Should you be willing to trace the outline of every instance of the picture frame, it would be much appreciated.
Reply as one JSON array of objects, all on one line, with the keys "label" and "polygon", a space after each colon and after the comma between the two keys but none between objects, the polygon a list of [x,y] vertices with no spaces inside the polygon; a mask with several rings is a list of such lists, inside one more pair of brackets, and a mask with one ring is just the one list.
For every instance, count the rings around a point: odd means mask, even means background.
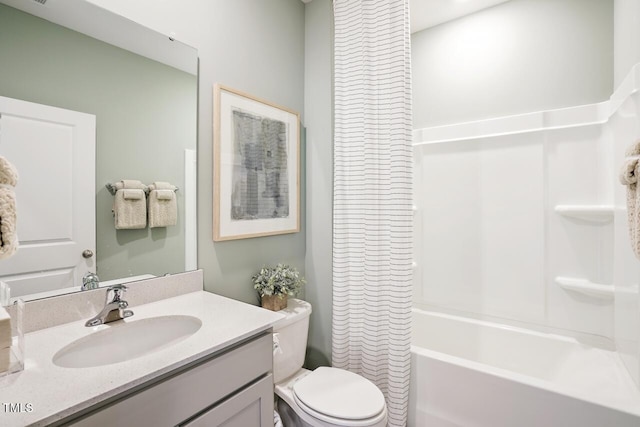
[{"label": "picture frame", "polygon": [[217,242],[300,232],[300,118],[297,112],[217,83],[214,88],[214,209],[213,240]]}]

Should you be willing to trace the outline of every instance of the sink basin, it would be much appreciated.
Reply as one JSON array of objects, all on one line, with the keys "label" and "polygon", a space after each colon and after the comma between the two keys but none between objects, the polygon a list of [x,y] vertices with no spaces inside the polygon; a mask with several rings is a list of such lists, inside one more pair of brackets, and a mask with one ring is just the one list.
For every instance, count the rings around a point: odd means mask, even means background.
[{"label": "sink basin", "polygon": [[156,317],[134,321],[118,321],[101,326],[102,330],[77,340],[64,347],[54,355],[53,361],[57,366],[69,368],[80,368],[102,366],[121,362],[137,358],[172,346],[186,339],[199,330],[202,325],[200,319],[190,316],[172,315]]}]

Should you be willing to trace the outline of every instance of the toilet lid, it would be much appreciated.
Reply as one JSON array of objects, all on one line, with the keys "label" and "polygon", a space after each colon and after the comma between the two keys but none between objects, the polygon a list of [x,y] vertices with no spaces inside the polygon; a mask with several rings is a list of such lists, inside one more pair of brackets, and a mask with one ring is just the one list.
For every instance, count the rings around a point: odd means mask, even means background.
[{"label": "toilet lid", "polygon": [[293,391],[296,397],[306,406],[314,411],[329,417],[348,420],[361,420],[374,417],[384,411],[385,401],[382,392],[370,381],[357,374],[337,368],[320,367],[294,384]]}]

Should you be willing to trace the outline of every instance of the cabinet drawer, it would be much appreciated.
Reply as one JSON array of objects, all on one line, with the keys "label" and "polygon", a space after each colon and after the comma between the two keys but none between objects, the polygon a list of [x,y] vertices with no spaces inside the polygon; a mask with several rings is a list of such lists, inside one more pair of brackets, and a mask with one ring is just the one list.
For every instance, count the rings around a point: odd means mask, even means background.
[{"label": "cabinet drawer", "polygon": [[[141,391],[129,395],[70,424],[75,427],[95,427],[109,425],[164,426],[174,426],[207,408],[272,370],[272,353],[273,343],[271,334],[266,334],[246,343],[241,346],[167,378],[151,384]],[[272,376],[268,376],[270,383]]]},{"label": "cabinet drawer", "polygon": [[235,394],[189,422],[181,425],[181,427],[211,427],[223,425],[226,427],[261,427],[273,425],[273,407],[274,403],[272,375],[269,375],[258,382]]}]

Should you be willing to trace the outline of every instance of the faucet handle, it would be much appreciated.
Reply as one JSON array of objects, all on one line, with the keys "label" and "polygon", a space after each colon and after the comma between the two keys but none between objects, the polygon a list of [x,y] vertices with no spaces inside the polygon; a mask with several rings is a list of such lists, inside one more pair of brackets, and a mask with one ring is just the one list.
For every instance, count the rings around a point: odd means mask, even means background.
[{"label": "faucet handle", "polygon": [[[107,303],[112,302],[117,302],[121,301],[121,296],[126,292],[128,288],[125,286],[121,284],[117,285],[114,285],[107,288],[107,290],[106,299]],[[113,293],[113,297],[110,302],[109,298],[109,294],[111,290]]]},{"label": "faucet handle", "polygon": [[86,290],[95,289],[99,287],[99,277],[94,273],[90,271],[89,270],[82,278],[82,283],[81,290]]}]

